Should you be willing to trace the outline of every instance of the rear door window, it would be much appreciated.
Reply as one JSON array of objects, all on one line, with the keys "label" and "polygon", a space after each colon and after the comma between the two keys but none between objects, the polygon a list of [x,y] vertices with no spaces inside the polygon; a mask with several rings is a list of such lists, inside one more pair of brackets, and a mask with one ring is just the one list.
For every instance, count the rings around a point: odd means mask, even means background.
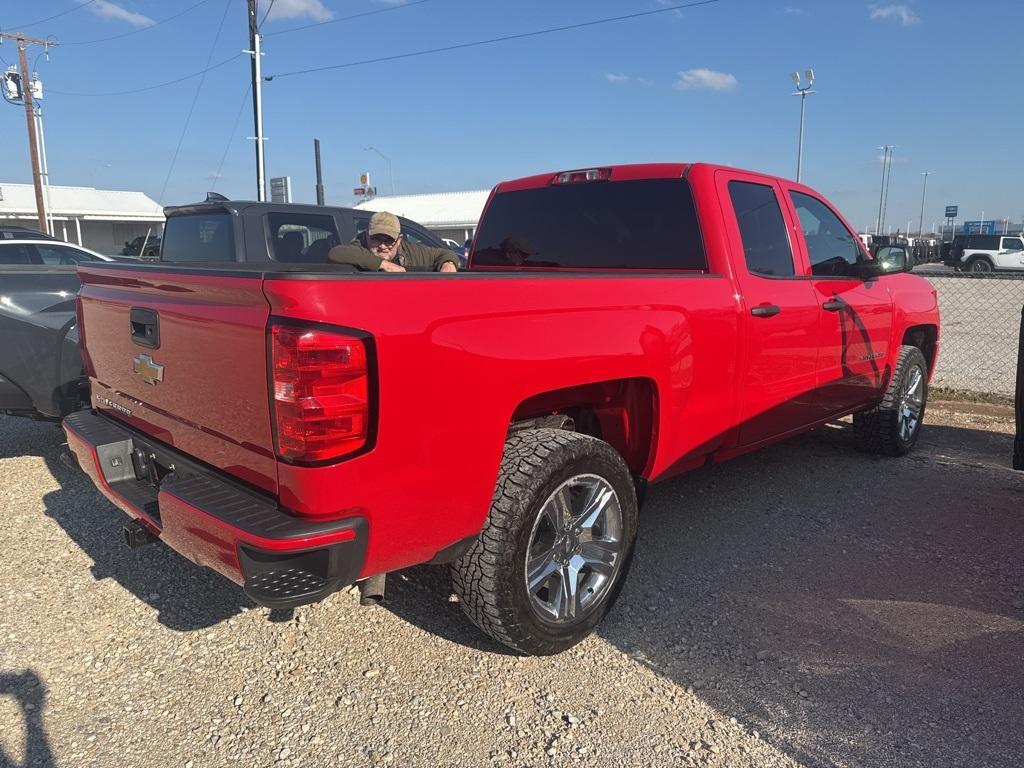
[{"label": "rear door window", "polygon": [[100,261],[97,257],[85,252],[66,246],[45,244],[40,243],[33,246],[45,265],[75,265],[79,263],[84,263]]},{"label": "rear door window", "polygon": [[632,181],[602,181],[564,184],[495,194],[482,220],[475,242],[473,261],[474,266],[539,267],[574,269],[648,269],[705,270],[707,263],[691,190],[685,179],[651,179]]},{"label": "rear door window", "polygon": [[334,217],[329,215],[315,214],[291,213],[269,213],[267,217],[271,255],[274,260],[287,263],[326,263],[329,250],[340,243]]},{"label": "rear door window", "polygon": [[30,246],[23,244],[0,243],[0,264],[9,265],[20,265],[38,263],[38,259],[33,257]]},{"label": "rear door window", "polygon": [[167,262],[236,262],[233,240],[233,220],[231,214],[225,210],[206,213],[184,214],[168,218],[165,226],[160,260]]},{"label": "rear door window", "polygon": [[781,210],[773,186],[735,180],[729,182],[728,187],[742,242],[748,272],[755,275],[775,277],[787,277],[795,274],[792,252]]}]

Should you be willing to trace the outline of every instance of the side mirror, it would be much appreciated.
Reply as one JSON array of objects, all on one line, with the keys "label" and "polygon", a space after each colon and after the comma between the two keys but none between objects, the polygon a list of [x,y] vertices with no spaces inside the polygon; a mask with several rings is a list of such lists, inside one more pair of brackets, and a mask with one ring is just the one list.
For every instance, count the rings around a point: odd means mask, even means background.
[{"label": "side mirror", "polygon": [[884,246],[877,249],[873,261],[863,262],[862,271],[865,278],[876,278],[887,274],[909,272],[911,268],[910,262],[905,246]]}]

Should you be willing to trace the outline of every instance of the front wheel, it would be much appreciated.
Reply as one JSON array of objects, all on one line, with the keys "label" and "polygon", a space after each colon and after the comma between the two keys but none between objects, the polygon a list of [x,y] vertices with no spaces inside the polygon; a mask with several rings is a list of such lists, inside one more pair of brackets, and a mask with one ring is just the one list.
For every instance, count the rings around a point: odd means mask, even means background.
[{"label": "front wheel", "polygon": [[517,432],[507,440],[489,516],[477,541],[452,567],[453,584],[468,617],[490,637],[522,653],[540,655],[556,654],[578,643],[594,630],[610,609],[628,572],[636,535],[637,501],[632,479],[621,457],[610,445],[593,437],[557,429],[536,429]]},{"label": "front wheel", "polygon": [[976,274],[985,274],[993,272],[994,270],[993,264],[987,259],[982,257],[977,257],[970,260],[966,267],[966,271]]},{"label": "front wheel", "polygon": [[854,414],[854,438],[859,449],[869,452],[892,456],[903,456],[913,448],[919,436],[924,417],[927,400],[927,363],[919,347],[905,345],[900,347],[897,364],[882,401],[870,410]]}]

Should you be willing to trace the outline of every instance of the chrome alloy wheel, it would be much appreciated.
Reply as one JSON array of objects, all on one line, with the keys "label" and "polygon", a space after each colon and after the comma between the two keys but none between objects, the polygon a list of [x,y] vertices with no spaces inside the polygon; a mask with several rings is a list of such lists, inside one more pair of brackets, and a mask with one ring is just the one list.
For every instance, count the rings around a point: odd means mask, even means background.
[{"label": "chrome alloy wheel", "polygon": [[897,414],[898,422],[898,433],[901,440],[908,443],[912,438],[920,423],[923,408],[924,396],[924,374],[921,368],[915,364],[908,372],[900,397]]},{"label": "chrome alloy wheel", "polygon": [[592,474],[581,474],[566,480],[543,503],[533,526],[527,548],[524,576],[531,607],[542,621],[557,624],[570,624],[579,620],[600,603],[615,581],[623,560],[623,518],[618,495],[606,479]]}]

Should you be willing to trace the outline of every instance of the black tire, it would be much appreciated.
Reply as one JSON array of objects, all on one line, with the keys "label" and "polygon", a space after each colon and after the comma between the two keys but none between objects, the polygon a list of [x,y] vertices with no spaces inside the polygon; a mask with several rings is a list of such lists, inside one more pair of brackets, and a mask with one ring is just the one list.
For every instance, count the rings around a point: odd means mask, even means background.
[{"label": "black tire", "polygon": [[994,267],[991,261],[984,257],[973,257],[965,264],[965,271],[974,274],[985,274],[994,272]]},{"label": "black tire", "polygon": [[[916,444],[923,424],[927,402],[928,370],[924,355],[918,347],[905,345],[900,347],[897,364],[882,401],[872,409],[854,414],[853,422],[855,443],[859,449],[867,452],[896,457],[906,455]],[[905,419],[901,419],[908,388],[916,376],[919,376],[920,398],[920,409],[913,427],[908,431]]]},{"label": "black tire", "polygon": [[[451,568],[454,587],[466,615],[490,637],[526,655],[548,655],[558,653],[580,642],[596,628],[612,606],[627,575],[635,543],[638,509],[633,479],[619,454],[608,444],[593,437],[563,430],[546,428],[518,431],[506,441],[496,489],[485,527],[471,548]],[[526,570],[530,544],[546,501],[569,481],[582,476],[600,478],[614,490],[621,519],[621,546],[606,586],[601,587],[589,608],[578,617],[559,623],[543,619],[527,586]]]}]

